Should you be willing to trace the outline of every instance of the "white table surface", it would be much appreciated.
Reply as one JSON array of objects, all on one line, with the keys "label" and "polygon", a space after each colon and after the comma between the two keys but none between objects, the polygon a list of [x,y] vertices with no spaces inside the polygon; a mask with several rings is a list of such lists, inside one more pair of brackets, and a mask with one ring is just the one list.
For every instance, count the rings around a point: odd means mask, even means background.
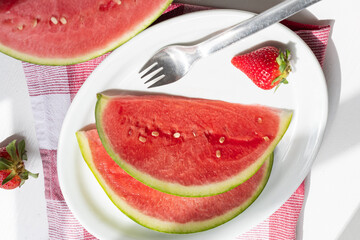
[{"label": "white table surface", "polygon": [[[329,114],[328,123],[322,146],[309,175],[306,182],[306,198],[302,214],[298,224],[297,238],[306,240],[313,239],[360,239],[360,189],[359,185],[360,181],[360,81],[359,77],[360,67],[359,55],[360,51],[360,33],[358,25],[360,21],[360,2],[356,0],[337,1],[333,0],[323,0],[291,18],[300,22],[318,24],[329,24],[333,26],[326,55],[324,70],[328,86],[329,98]],[[4,141],[10,136],[21,136],[27,141],[28,161],[25,166],[33,172],[39,172],[40,176],[37,180],[31,179],[20,189],[10,191],[0,190],[0,204],[1,208],[0,227],[0,239],[48,239],[48,230],[42,165],[36,137],[32,112],[27,87],[22,68],[21,62],[0,53],[0,142]],[[258,13],[279,2],[278,0],[183,0],[182,2],[225,8],[235,8]]]}]

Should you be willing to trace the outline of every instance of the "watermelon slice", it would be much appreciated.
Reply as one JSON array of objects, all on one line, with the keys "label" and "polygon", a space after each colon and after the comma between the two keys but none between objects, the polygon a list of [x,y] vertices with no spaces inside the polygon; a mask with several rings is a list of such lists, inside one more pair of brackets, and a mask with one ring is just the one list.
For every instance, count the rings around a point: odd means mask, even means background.
[{"label": "watermelon slice", "polygon": [[109,154],[125,171],[138,180],[151,187],[163,192],[175,195],[192,197],[209,196],[222,193],[237,186],[252,176],[260,167],[272,152],[288,128],[292,115],[292,111],[279,109],[256,105],[246,105],[234,104],[220,101],[156,95],[131,96],[109,96],[98,94],[98,99],[96,107],[96,124],[101,141]]},{"label": "watermelon slice", "polygon": [[148,228],[163,232],[174,233],[188,233],[202,231],[215,227],[230,220],[245,210],[259,195],[267,183],[272,167],[272,155],[269,156],[257,173],[244,183],[233,189],[225,193],[208,197],[192,198],[176,196],[160,192],[143,184],[130,176],[112,160],[105,150],[100,140],[96,129],[77,132],[77,137],[83,157],[100,184],[108,196],[117,207],[125,214],[136,222]]},{"label": "watermelon slice", "polygon": [[59,0],[21,0],[0,1],[0,51],[18,59],[39,64],[54,65],[66,65],[85,61],[103,54],[121,45],[151,24],[170,4],[172,0],[83,0],[79,1]]}]

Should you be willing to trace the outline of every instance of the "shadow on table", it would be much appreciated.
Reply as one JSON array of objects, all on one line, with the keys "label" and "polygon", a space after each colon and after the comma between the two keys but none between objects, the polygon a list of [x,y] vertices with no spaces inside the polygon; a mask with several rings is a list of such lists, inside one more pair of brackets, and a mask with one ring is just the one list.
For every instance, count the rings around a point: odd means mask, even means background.
[{"label": "shadow on table", "polygon": [[344,229],[340,236],[336,239],[341,240],[347,240],[358,239],[359,234],[360,216],[360,205],[357,210],[352,217],[347,225]]}]

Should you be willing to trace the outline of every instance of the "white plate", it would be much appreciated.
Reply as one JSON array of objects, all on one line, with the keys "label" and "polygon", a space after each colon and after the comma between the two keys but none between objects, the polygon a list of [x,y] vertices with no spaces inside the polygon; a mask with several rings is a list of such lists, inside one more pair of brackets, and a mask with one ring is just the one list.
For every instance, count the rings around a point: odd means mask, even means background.
[{"label": "white plate", "polygon": [[[327,118],[327,94],[324,76],[321,68],[313,53],[299,37],[287,28],[279,24],[274,25],[198,62],[185,78],[172,84],[148,90],[136,73],[155,51],[168,44],[194,41],[252,16],[251,13],[235,10],[211,10],[184,15],[164,22],[149,28],[109,55],[89,77],[76,96],[65,118],[60,136],[58,148],[58,172],[61,189],[68,206],[84,227],[91,233],[101,239],[213,239],[232,239],[264,220],[284,203],[299,186],[308,173],[320,146]],[[287,132],[276,149],[273,171],[266,187],[258,199],[243,213],[234,219],[214,229],[200,233],[183,235],[166,234],[153,231],[141,226],[129,219],[114,206],[97,182],[82,158],[75,136],[75,132],[85,126],[94,122],[94,109],[96,101],[96,94],[107,89],[119,89],[145,91],[153,91],[170,94],[213,99],[219,99],[231,102],[261,104],[294,110],[293,120]],[[288,78],[290,83],[279,88],[276,93],[259,89],[237,69],[231,65],[230,60],[235,54],[268,44],[289,48],[292,52],[294,69]]]}]

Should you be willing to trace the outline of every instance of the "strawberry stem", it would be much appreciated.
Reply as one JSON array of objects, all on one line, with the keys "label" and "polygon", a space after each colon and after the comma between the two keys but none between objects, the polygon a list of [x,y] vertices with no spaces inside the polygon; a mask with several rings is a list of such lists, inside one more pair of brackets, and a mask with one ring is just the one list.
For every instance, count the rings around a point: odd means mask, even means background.
[{"label": "strawberry stem", "polygon": [[39,173],[33,174],[35,173],[28,172],[29,175],[34,178],[38,178]]},{"label": "strawberry stem", "polygon": [[12,164],[10,161],[2,157],[0,157],[0,170],[3,170],[10,169]]},{"label": "strawberry stem", "polygon": [[291,71],[290,58],[290,52],[289,50],[281,51],[280,49],[278,57],[276,59],[277,64],[278,62],[279,67],[280,75],[272,81],[271,85],[273,85],[277,83],[275,90],[275,92],[280,85],[281,84],[286,84],[288,83],[287,79],[286,79],[289,74]]},{"label": "strawberry stem", "polygon": [[2,181],[2,185],[4,185],[8,182],[14,177],[15,177],[16,173],[13,169],[6,178]]},{"label": "strawberry stem", "polygon": [[16,144],[15,146],[16,140],[14,140],[6,146],[6,150],[10,156],[13,161],[16,161],[18,159],[16,151]]}]

